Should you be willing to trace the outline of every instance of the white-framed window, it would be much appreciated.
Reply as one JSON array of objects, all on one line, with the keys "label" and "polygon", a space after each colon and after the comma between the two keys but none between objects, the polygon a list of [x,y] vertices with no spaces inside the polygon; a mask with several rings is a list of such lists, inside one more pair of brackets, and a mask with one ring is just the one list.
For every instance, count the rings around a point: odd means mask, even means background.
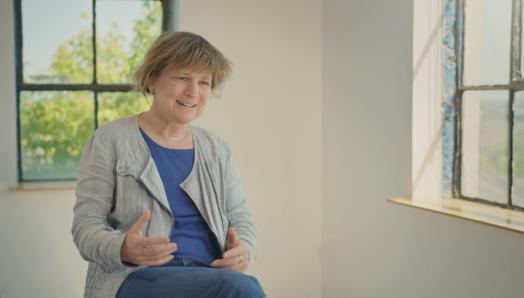
[{"label": "white-framed window", "polygon": [[413,200],[419,200],[452,197],[516,209],[524,208],[524,81],[522,77],[522,0],[433,0],[414,2],[413,97]]},{"label": "white-framed window", "polygon": [[172,12],[172,1],[160,0],[51,0],[47,1],[33,0],[15,0],[16,89],[17,111],[18,181],[72,180],[76,178],[77,164],[85,141],[95,128],[104,123],[145,110],[149,102],[141,95],[132,91],[133,75],[146,51],[154,39],[171,24]]},{"label": "white-framed window", "polygon": [[522,0],[481,1],[461,0],[444,0],[444,32],[443,61],[444,69],[451,69],[444,72],[444,92],[446,100],[444,102],[444,121],[449,121],[453,131],[444,131],[444,138],[453,139],[453,145],[442,149],[452,153],[452,159],[443,161],[448,164],[453,163],[451,184],[453,197],[518,209],[524,208],[524,81],[521,74]]}]

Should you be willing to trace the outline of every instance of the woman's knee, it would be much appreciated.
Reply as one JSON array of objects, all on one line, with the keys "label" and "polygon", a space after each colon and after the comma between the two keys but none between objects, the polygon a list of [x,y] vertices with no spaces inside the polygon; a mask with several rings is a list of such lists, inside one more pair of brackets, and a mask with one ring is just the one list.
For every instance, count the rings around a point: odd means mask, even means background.
[{"label": "woman's knee", "polygon": [[264,292],[258,281],[255,277],[251,276],[232,270],[224,270],[224,287],[230,294],[231,292],[231,297],[265,297]]}]

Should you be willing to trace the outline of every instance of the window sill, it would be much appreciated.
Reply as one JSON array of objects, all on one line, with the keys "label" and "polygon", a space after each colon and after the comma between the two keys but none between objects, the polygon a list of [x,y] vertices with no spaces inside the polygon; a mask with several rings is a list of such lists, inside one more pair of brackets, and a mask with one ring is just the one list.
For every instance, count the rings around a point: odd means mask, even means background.
[{"label": "window sill", "polygon": [[439,213],[457,217],[472,221],[513,231],[524,234],[524,212],[513,210],[472,202],[456,199],[445,199],[426,201],[416,201],[404,198],[390,198],[389,202],[427,210]]},{"label": "window sill", "polygon": [[49,191],[56,190],[74,190],[76,186],[76,181],[44,181],[40,182],[19,182],[16,186],[8,188],[11,191],[42,191],[51,190]]}]

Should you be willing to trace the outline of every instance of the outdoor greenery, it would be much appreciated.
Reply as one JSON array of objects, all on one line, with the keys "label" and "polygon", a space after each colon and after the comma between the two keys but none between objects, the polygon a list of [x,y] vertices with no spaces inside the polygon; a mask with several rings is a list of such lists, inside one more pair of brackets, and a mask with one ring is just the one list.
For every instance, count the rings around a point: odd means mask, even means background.
[{"label": "outdoor greenery", "polygon": [[[506,179],[508,171],[508,163],[509,159],[507,127],[508,127],[508,108],[509,100],[502,100],[490,98],[484,98],[480,100],[480,124],[479,131],[480,145],[479,149],[480,159],[480,171]],[[514,105],[513,153],[513,172],[515,178],[524,178],[524,97],[517,93]]]},{"label": "outdoor greenery", "polygon": [[[22,171],[22,178],[26,180],[71,179],[76,177],[77,165],[85,142],[95,127],[95,116],[98,118],[99,125],[146,110],[150,103],[145,97],[135,92],[98,92],[98,113],[95,115],[95,93],[91,91],[22,91],[20,98],[20,136]],[[125,36],[114,23],[110,32],[103,36],[97,36],[97,82],[104,84],[132,84],[134,73],[140,64],[145,53],[153,41],[161,33],[162,9],[160,1],[144,1],[140,18],[134,25],[132,38],[128,43],[130,47],[125,47]],[[93,69],[92,65],[93,54],[90,30],[79,33],[58,46],[48,72],[52,73],[53,81],[63,83],[93,83]],[[49,78],[48,74],[42,77]]]}]

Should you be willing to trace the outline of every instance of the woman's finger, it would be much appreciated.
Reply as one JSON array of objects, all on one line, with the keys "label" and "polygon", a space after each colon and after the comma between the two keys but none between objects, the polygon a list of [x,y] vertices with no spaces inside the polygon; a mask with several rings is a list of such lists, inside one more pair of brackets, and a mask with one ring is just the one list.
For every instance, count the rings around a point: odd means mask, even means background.
[{"label": "woman's finger", "polygon": [[229,227],[227,233],[227,249],[229,249],[237,246],[240,242],[240,240],[236,232],[236,229],[232,227]]},{"label": "woman's finger", "polygon": [[236,256],[243,255],[246,250],[246,249],[243,245],[239,245],[224,252],[223,257],[224,258],[231,258]]},{"label": "woman's finger", "polygon": [[167,256],[162,258],[151,260],[147,260],[141,261],[139,265],[148,266],[159,266],[167,263],[173,259],[174,257],[173,255],[169,255]]},{"label": "woman's finger", "polygon": [[137,238],[134,244],[134,245],[142,247],[151,246],[155,245],[168,244],[171,242],[169,238],[165,237],[158,236],[154,236],[152,237],[141,237]]},{"label": "woman's finger", "polygon": [[216,260],[210,264],[212,267],[221,268],[230,268],[240,264],[244,264],[247,260],[247,253],[242,255],[238,255],[228,258],[224,258]]},{"label": "woman's finger", "polygon": [[215,260],[212,264],[211,262],[211,267],[218,268],[224,268],[237,270],[241,272],[247,271],[246,270],[249,263],[248,256],[247,252],[246,252],[240,256],[242,256],[242,258],[239,256],[234,256],[234,257]]},{"label": "woman's finger", "polygon": [[134,250],[133,254],[134,258],[140,261],[147,261],[154,260],[165,257],[166,256],[174,253],[177,249],[176,245],[170,245],[162,249],[150,247],[150,246],[138,248]]},{"label": "woman's finger", "polygon": [[211,266],[217,268],[228,268],[233,266],[234,265],[239,263],[238,258],[229,258],[225,259],[218,259],[211,263]]},{"label": "woman's finger", "polygon": [[148,254],[147,249],[145,251],[140,253],[136,255],[135,256],[136,263],[140,264],[144,264],[146,262],[151,263],[149,262],[154,262],[162,260],[172,255],[175,250],[168,250],[161,253],[153,256],[151,255],[146,255]]},{"label": "woman's finger", "polygon": [[148,257],[162,257],[172,253],[176,251],[178,246],[174,243],[170,243],[168,244],[163,244],[147,246],[143,248],[143,254]]}]

